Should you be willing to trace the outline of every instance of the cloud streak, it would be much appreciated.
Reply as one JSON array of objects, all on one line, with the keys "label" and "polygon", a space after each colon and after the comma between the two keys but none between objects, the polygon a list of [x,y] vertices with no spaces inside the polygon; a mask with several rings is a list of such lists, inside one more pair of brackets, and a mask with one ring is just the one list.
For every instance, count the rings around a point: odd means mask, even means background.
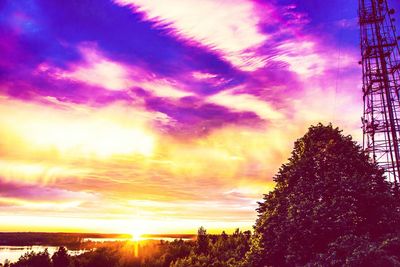
[{"label": "cloud streak", "polygon": [[229,1],[223,0],[214,1],[208,0],[204,1],[199,6],[196,1],[186,1],[176,0],[167,2],[163,1],[152,1],[152,2],[137,0],[119,0],[115,2],[123,6],[131,6],[135,12],[141,12],[145,14],[145,19],[154,22],[161,27],[167,27],[175,35],[180,38],[194,41],[216,50],[223,55],[223,57],[239,68],[246,70],[252,70],[262,66],[262,58],[257,58],[253,50],[258,46],[268,39],[267,35],[262,33],[259,29],[262,17],[259,16],[258,8],[262,8],[265,14],[269,13],[268,6],[256,4],[255,2],[242,0]]}]

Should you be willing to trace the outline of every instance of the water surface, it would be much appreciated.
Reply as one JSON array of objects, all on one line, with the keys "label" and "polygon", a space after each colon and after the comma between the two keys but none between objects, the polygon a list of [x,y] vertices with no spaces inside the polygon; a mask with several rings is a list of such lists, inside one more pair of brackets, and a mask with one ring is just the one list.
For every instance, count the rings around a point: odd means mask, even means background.
[{"label": "water surface", "polygon": [[[15,262],[23,255],[28,252],[34,251],[35,252],[41,252],[43,251],[47,248],[48,251],[51,256],[55,251],[57,251],[59,247],[57,246],[40,246],[36,245],[34,246],[0,246],[0,263],[4,263],[7,259],[11,262]],[[69,250],[69,254],[72,255],[77,255],[81,253],[85,252],[85,250]]]}]

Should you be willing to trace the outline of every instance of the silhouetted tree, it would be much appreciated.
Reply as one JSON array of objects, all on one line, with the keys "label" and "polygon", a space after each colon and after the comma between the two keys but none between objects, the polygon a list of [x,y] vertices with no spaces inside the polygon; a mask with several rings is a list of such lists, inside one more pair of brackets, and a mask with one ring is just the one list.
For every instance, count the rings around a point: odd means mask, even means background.
[{"label": "silhouetted tree", "polygon": [[9,264],[12,267],[51,267],[52,265],[50,257],[48,252],[47,249],[42,252],[38,252],[36,253],[33,251],[25,253],[24,255],[19,258],[18,262]]},{"label": "silhouetted tree", "polygon": [[70,264],[70,256],[69,256],[66,248],[64,247],[59,247],[58,251],[55,252],[51,258],[53,262],[54,267],[68,267]]},{"label": "silhouetted tree", "polygon": [[205,228],[201,226],[198,230],[197,241],[197,245],[198,253],[206,253],[208,249],[208,239],[207,232]]},{"label": "silhouetted tree", "polygon": [[120,258],[120,255],[118,255],[118,251],[115,249],[99,248],[92,252],[86,265],[83,266],[88,267],[109,267],[118,266],[117,264]]},{"label": "silhouetted tree", "polygon": [[201,228],[202,236],[207,235],[207,237],[207,251],[200,254],[197,243],[194,251],[193,249],[187,257],[175,259],[170,266],[173,267],[199,266],[206,267],[235,267],[239,266],[249,248],[249,243],[251,235],[251,231],[241,232],[238,228],[232,235],[228,235],[224,232],[220,235],[208,235],[206,233],[205,229]]},{"label": "silhouetted tree", "polygon": [[255,227],[255,232],[245,266],[286,266],[303,265],[308,263],[320,254],[327,253],[330,244],[336,243],[336,247],[341,245],[341,238],[348,236],[368,236],[372,242],[381,239],[398,226],[397,206],[389,183],[385,181],[382,171],[376,165],[371,163],[360,147],[354,142],[350,136],[344,136],[336,127],[319,125],[309,129],[305,136],[295,142],[294,149],[288,163],[283,165],[274,179],[276,186],[274,190],[264,196],[264,201],[260,204],[258,210],[259,215]]}]

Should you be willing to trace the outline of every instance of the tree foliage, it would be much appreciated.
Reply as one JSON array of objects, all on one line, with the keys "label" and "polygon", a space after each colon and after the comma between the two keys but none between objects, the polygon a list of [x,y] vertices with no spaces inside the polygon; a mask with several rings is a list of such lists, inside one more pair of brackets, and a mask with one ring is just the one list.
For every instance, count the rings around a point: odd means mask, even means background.
[{"label": "tree foliage", "polygon": [[398,224],[398,206],[392,192],[392,185],[385,180],[382,171],[375,164],[371,163],[360,147],[354,142],[350,136],[344,136],[336,127],[319,125],[310,128],[306,135],[295,142],[294,149],[288,163],[283,165],[274,179],[276,186],[274,190],[264,196],[263,202],[259,203],[258,213],[252,245],[247,257],[247,266],[287,266],[304,265],[316,259],[318,255],[326,253],[330,250],[337,248],[346,240],[351,240],[351,236],[366,238],[372,242],[377,242],[395,229]]},{"label": "tree foliage", "polygon": [[205,228],[201,226],[198,230],[197,241],[197,250],[199,254],[203,254],[207,253],[208,247],[208,239],[207,232]]},{"label": "tree foliage", "polygon": [[206,252],[198,253],[198,250],[192,250],[190,254],[186,257],[178,259],[171,264],[171,267],[184,267],[188,266],[199,267],[229,267],[240,266],[245,255],[249,248],[249,244],[251,235],[250,231],[241,232],[238,228],[232,235],[228,235],[223,232],[221,235],[206,235],[203,227],[198,230],[200,231],[208,237],[202,240],[207,240],[207,250]]},{"label": "tree foliage", "polygon": [[63,267],[69,267],[70,263],[70,258],[68,254],[67,249],[64,247],[59,247],[58,251],[55,252],[51,258],[54,266]]},{"label": "tree foliage", "polygon": [[27,253],[20,257],[17,263],[12,263],[11,262],[10,267],[52,267],[52,263],[48,252],[47,249],[42,252],[40,252],[36,253],[32,251]]},{"label": "tree foliage", "polygon": [[339,267],[343,266],[350,267],[380,266],[391,267],[400,266],[400,240],[398,236],[389,235],[383,240],[373,240],[367,236],[346,235],[339,238],[334,242],[329,244],[328,249],[325,253],[317,255],[317,256],[314,260],[307,264],[307,266],[335,266]]}]

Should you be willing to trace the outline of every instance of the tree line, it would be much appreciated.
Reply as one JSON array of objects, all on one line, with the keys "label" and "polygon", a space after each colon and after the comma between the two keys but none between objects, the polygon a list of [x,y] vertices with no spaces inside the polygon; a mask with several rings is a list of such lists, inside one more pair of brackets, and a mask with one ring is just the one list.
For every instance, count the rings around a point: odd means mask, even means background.
[{"label": "tree line", "polygon": [[198,232],[198,238],[194,241],[185,241],[181,239],[177,239],[171,242],[162,241],[156,244],[152,242],[141,247],[139,256],[134,254],[134,244],[128,241],[124,242],[113,242],[109,244],[78,255],[70,255],[65,247],[61,247],[51,256],[47,250],[41,252],[29,252],[24,255],[15,263],[5,263],[3,267],[134,267],[139,266],[166,267],[171,266],[175,267],[190,266],[237,266],[244,257],[249,248],[251,236],[251,232],[247,231],[243,232],[238,229],[232,234],[228,235],[224,232],[220,235],[209,235],[202,226]]}]

